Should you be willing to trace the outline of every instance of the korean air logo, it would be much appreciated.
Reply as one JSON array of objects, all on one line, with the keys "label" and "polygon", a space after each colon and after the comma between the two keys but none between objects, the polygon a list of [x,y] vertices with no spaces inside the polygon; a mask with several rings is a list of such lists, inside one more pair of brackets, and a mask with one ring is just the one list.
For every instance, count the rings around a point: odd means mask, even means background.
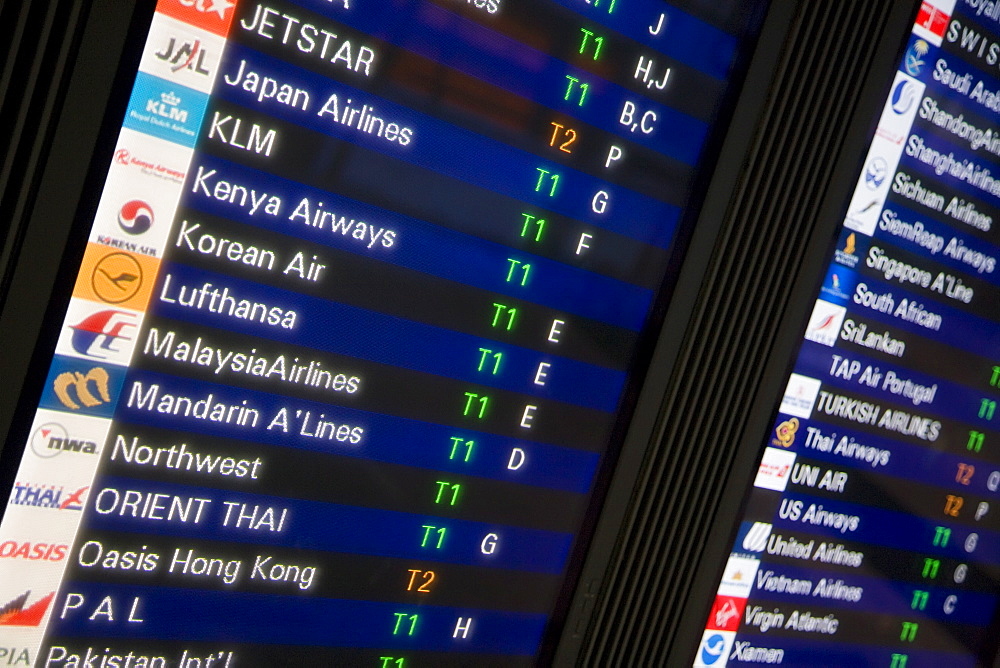
[{"label": "korean air logo", "polygon": [[105,359],[116,353],[120,352],[117,343],[132,340],[126,333],[131,329],[137,327],[133,316],[125,312],[114,310],[103,310],[88,316],[78,323],[69,327],[74,331],[70,339],[73,349],[79,354],[98,359]]},{"label": "korean air logo", "polygon": [[770,523],[755,522],[744,537],[742,541],[742,548],[748,552],[759,553],[763,552],[766,547],[769,537],[773,527]]},{"label": "korean air logo", "polygon": [[907,51],[904,57],[904,68],[909,75],[917,77],[921,74],[926,63],[924,59],[929,52],[930,48],[929,44],[921,39],[917,39],[910,47]]},{"label": "korean air logo", "polygon": [[132,200],[123,205],[120,209],[118,215],[118,221],[119,225],[123,231],[131,235],[139,235],[145,233],[152,227],[154,220],[152,208],[145,202],[140,200]]},{"label": "korean air logo", "polygon": [[888,176],[889,168],[887,161],[881,157],[874,157],[868,164],[864,176],[865,185],[871,190],[878,190],[885,182]]},{"label": "korean air logo", "polygon": [[725,639],[720,633],[716,633],[703,640],[700,654],[702,663],[707,666],[711,666],[718,662],[724,655],[726,643]]},{"label": "korean air logo", "polygon": [[892,91],[891,100],[891,109],[898,115],[903,115],[909,112],[913,108],[917,101],[917,86],[908,80],[902,79]]}]

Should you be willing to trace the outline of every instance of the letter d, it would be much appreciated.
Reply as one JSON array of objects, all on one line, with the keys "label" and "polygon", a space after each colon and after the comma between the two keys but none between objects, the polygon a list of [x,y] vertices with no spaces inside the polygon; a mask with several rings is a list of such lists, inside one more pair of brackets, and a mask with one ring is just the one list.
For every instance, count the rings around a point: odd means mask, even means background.
[{"label": "letter d", "polygon": [[512,451],[507,468],[510,470],[517,470],[522,467],[526,460],[525,452],[520,448],[515,447]]}]

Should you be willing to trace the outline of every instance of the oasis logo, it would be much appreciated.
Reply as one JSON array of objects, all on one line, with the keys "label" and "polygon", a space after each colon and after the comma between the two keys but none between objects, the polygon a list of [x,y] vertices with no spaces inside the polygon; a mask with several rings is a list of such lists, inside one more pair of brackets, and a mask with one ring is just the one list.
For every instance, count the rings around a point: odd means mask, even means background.
[{"label": "oasis logo", "polygon": [[51,458],[64,451],[77,452],[88,454],[96,454],[99,446],[95,441],[71,437],[67,429],[59,423],[47,423],[36,429],[31,438],[30,445],[33,452],[38,456],[44,458]]},{"label": "oasis logo", "polygon": [[[85,374],[78,372],[65,372],[57,376],[53,383],[53,389],[60,402],[65,406],[73,410],[79,410],[82,406],[75,401],[77,400],[85,406],[91,408],[111,401],[109,389],[109,373],[101,367],[94,367]],[[98,395],[94,396],[89,389],[92,383]]]},{"label": "oasis logo", "polygon": [[89,491],[89,486],[82,487],[70,493],[62,486],[15,482],[10,499],[10,504],[14,505],[65,510],[82,510],[84,505],[84,495]]},{"label": "oasis logo", "polygon": [[38,561],[62,561],[66,556],[69,546],[65,544],[56,544],[9,541],[0,543],[0,558],[24,559]]},{"label": "oasis logo", "polygon": [[53,592],[29,606],[28,602],[30,598],[31,591],[29,590],[5,604],[0,604],[0,626],[17,626],[38,627],[54,597]]}]

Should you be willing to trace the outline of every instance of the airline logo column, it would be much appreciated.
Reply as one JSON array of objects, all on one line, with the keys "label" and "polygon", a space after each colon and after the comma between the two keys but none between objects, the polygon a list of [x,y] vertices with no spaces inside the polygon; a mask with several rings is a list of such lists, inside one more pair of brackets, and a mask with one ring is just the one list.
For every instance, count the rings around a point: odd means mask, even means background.
[{"label": "airline logo column", "polygon": [[[925,58],[933,46],[940,46],[957,0],[935,0],[922,3],[902,68],[897,72],[847,213],[834,265],[827,275],[806,329],[805,339],[828,346],[835,345],[847,313],[846,305],[854,282],[852,268],[858,262],[857,247],[861,242],[859,235],[871,237],[875,233],[926,88],[921,79],[931,69]],[[743,647],[751,644],[736,642],[763,554],[771,537],[773,525],[767,522],[744,521],[740,528],[693,664],[697,668],[722,668],[730,662],[745,662]],[[811,418],[821,387],[821,380],[792,373],[779,408],[779,425],[769,446],[765,448],[754,484],[755,488],[784,493],[798,456],[787,449],[795,439],[802,419]],[[749,648],[755,652],[753,662],[781,663],[780,649]]]},{"label": "airline logo column", "polygon": [[224,0],[160,0],[153,19],[126,114],[49,373],[0,532],[0,635],[4,640],[0,656],[15,665],[33,665],[51,609],[102,455],[102,450],[167,240],[228,33],[235,3]]}]

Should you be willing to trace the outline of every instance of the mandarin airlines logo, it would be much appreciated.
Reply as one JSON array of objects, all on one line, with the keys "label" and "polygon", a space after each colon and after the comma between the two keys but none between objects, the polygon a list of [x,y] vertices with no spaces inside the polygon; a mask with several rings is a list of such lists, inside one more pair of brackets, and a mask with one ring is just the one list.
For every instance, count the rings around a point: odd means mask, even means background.
[{"label": "mandarin airlines logo", "polygon": [[145,233],[153,226],[154,218],[152,207],[144,201],[136,199],[127,202],[119,209],[118,216],[118,223],[121,229],[128,234],[133,235],[139,235]]},{"label": "mandarin airlines logo", "polygon": [[96,441],[74,435],[61,423],[51,422],[39,426],[33,433],[29,442],[31,450],[40,458],[52,458],[64,452],[74,452],[86,454],[96,454],[100,446]]},{"label": "mandarin airlines logo", "polygon": [[780,423],[775,430],[775,438],[772,440],[772,444],[785,448],[791,447],[794,443],[796,435],[800,425],[799,419],[793,417]]},{"label": "mandarin airlines logo", "polygon": [[37,483],[28,483],[16,482],[9,501],[10,505],[17,506],[64,510],[81,511],[84,506],[86,494],[90,488],[86,486],[73,490],[60,485],[52,485]]},{"label": "mandarin airlines logo", "polygon": [[41,599],[32,603],[31,596],[31,589],[5,603],[0,603],[0,626],[8,626],[35,627],[39,626],[54,598],[54,591]]},{"label": "mandarin airlines logo", "polygon": [[111,401],[109,386],[110,377],[107,371],[101,367],[94,367],[85,374],[73,371],[69,371],[59,374],[53,382],[53,390],[57,398],[64,406],[73,410],[79,410],[83,407],[92,408],[107,403]]},{"label": "mandarin airlines logo", "polygon": [[106,359],[121,352],[120,343],[131,341],[132,337],[128,335],[137,328],[136,318],[128,312],[107,309],[89,315],[76,324],[68,326],[73,330],[70,340],[73,350],[80,355],[98,359]]}]

